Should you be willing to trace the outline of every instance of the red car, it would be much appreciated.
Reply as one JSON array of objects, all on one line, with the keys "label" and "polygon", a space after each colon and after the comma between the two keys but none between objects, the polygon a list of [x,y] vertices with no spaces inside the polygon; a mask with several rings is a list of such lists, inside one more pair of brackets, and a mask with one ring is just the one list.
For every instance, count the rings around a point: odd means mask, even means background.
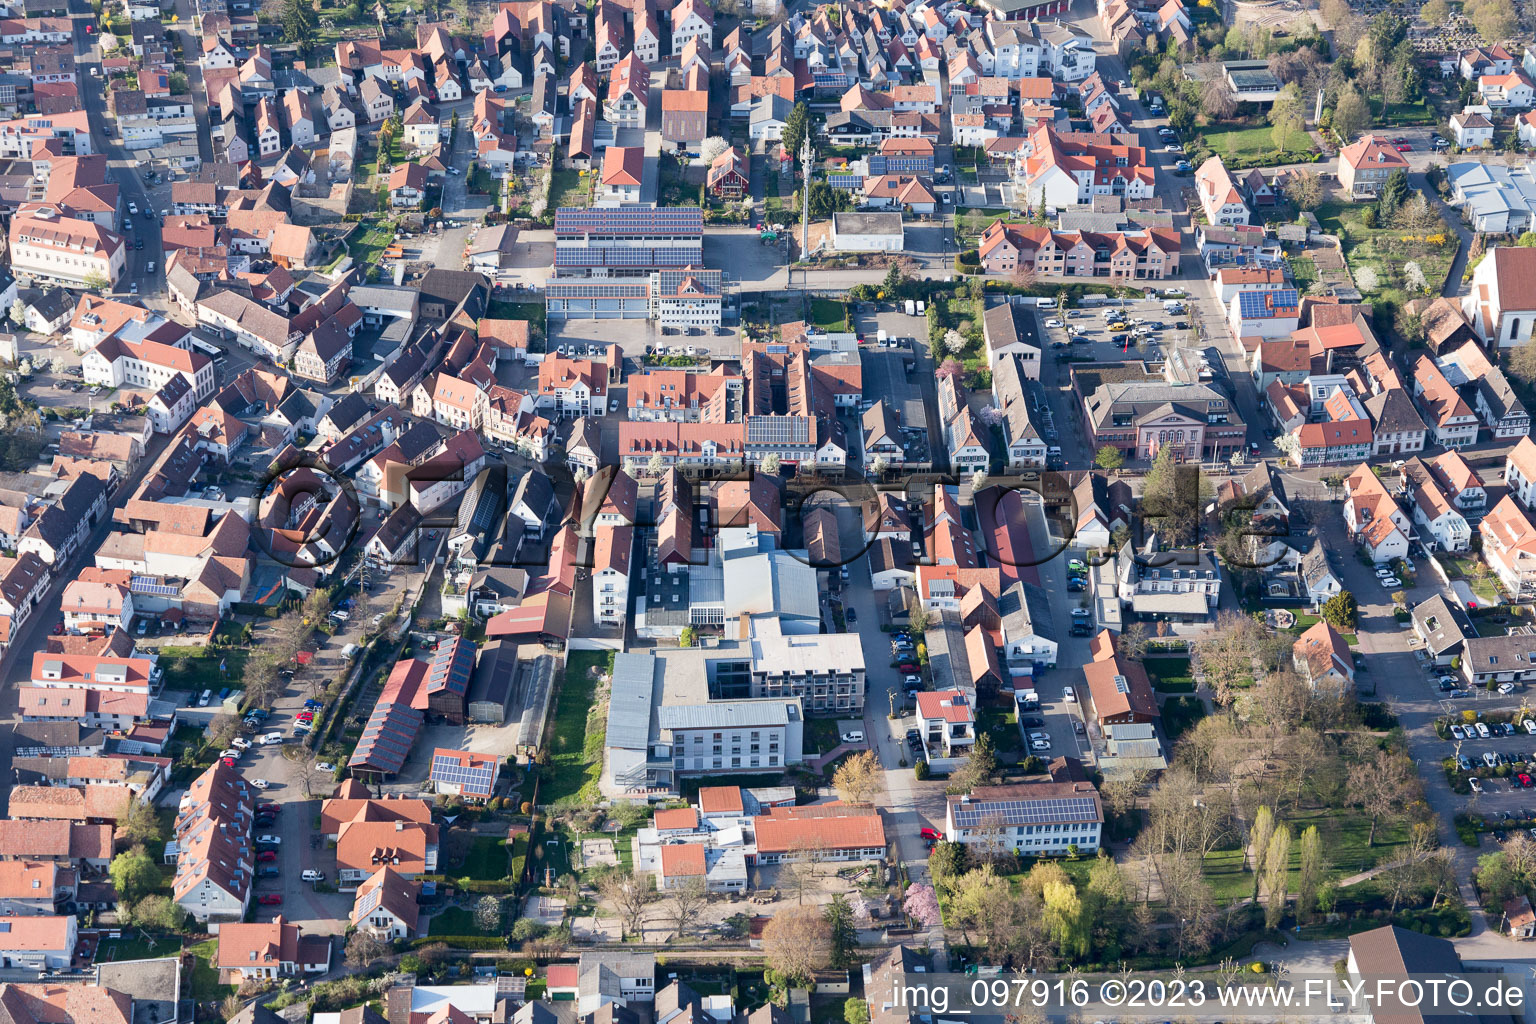
[{"label": "red car", "polygon": [[1532,777],[1526,773],[1520,773],[1517,778],[1522,788],[1531,788],[1533,784]]},{"label": "red car", "polygon": [[236,766],[236,762],[234,758],[228,757],[223,757],[220,762],[226,767],[233,768]]},{"label": "red car", "polygon": [[257,860],[261,862],[268,862],[275,861],[278,855],[275,850],[262,850],[257,855]]},{"label": "red car", "polygon": [[281,806],[271,802],[259,804],[257,808],[258,813],[270,813],[275,814],[281,812]]},{"label": "red car", "polygon": [[312,721],[314,717],[314,712],[304,712],[295,716],[296,720],[301,722]]},{"label": "red car", "polygon": [[924,827],[920,829],[920,834],[925,840],[936,841],[942,839],[941,834],[935,829],[928,827]]},{"label": "red car", "polygon": [[1407,142],[1402,144],[1398,144],[1395,148],[1400,152],[1409,152],[1413,151],[1413,146]]},{"label": "red car", "polygon": [[258,902],[262,905],[274,906],[283,904],[283,900],[282,896],[278,894],[264,894],[259,897]]},{"label": "red car", "polygon": [[899,671],[905,674],[908,673],[917,673],[919,670],[919,666],[915,663],[908,662],[902,663],[898,666]]}]

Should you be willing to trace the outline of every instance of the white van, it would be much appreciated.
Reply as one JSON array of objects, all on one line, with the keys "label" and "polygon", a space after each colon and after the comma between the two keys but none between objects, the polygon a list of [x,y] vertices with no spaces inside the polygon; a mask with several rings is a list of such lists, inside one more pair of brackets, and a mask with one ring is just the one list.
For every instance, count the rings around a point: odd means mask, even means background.
[{"label": "white van", "polygon": [[910,316],[916,315],[916,306],[913,300],[909,299],[904,301],[904,312]]},{"label": "white van", "polygon": [[319,882],[324,881],[325,877],[323,873],[315,869],[307,869],[301,872],[302,880],[308,882]]}]

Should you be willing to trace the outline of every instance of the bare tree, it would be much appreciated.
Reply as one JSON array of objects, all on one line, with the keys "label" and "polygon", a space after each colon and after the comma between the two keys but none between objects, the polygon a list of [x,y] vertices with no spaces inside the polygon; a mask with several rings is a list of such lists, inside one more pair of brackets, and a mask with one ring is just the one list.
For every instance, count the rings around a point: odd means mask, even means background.
[{"label": "bare tree", "polygon": [[690,925],[696,920],[708,901],[707,881],[703,877],[694,876],[686,879],[680,884],[667,890],[671,898],[672,917],[676,927],[677,937],[681,939]]},{"label": "bare tree", "polygon": [[370,932],[363,930],[358,930],[346,941],[345,960],[348,965],[355,968],[365,968],[389,953],[389,947]]},{"label": "bare tree", "polygon": [[1418,799],[1420,791],[1417,777],[1411,761],[1401,753],[1377,748],[1369,760],[1353,765],[1348,776],[1349,800],[1363,809],[1372,818],[1367,846],[1374,846],[1374,839],[1381,821],[1395,819],[1413,801]]},{"label": "bare tree", "polygon": [[831,961],[831,926],[819,908],[802,906],[780,911],[768,923],[763,932],[763,950],[769,965],[787,978],[800,983],[808,983],[816,972],[826,967]]},{"label": "bare tree", "polygon": [[639,933],[646,908],[655,899],[652,877],[648,875],[638,876],[632,871],[614,871],[603,876],[598,883],[599,894],[614,906],[621,919],[621,927],[626,935]]},{"label": "bare tree", "polygon": [[1126,625],[1116,639],[1116,649],[1118,653],[1130,660],[1139,661],[1144,657],[1147,651],[1149,639],[1146,624],[1137,620]]},{"label": "bare tree", "polygon": [[806,895],[820,892],[824,885],[820,864],[823,852],[817,845],[800,844],[790,851],[789,859],[783,865],[780,872],[780,882],[795,893],[797,903],[803,905]]}]

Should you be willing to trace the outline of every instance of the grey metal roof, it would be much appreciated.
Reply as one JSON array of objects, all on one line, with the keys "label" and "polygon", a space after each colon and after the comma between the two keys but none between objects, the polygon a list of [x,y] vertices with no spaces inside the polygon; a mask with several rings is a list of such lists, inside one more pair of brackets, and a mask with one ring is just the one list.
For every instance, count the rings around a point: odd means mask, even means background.
[{"label": "grey metal roof", "polygon": [[649,747],[650,726],[654,701],[654,690],[656,659],[650,654],[620,653],[615,655],[605,746],[625,749],[645,750]]},{"label": "grey metal roof", "polygon": [[820,619],[820,607],[814,567],[783,551],[773,551],[726,560],[724,566],[725,617],[730,620],[741,614],[777,614],[782,617]]},{"label": "grey metal roof", "polygon": [[775,699],[758,700],[716,701],[704,704],[665,706],[658,709],[658,721],[663,729],[712,729],[787,726],[791,719],[789,707],[793,700]]}]

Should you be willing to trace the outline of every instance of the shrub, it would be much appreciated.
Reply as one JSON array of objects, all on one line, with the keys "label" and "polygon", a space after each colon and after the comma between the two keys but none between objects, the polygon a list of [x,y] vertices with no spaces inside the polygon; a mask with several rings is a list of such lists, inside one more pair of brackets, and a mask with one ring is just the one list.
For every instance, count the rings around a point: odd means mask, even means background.
[{"label": "shrub", "polygon": [[930,776],[930,770],[929,763],[925,760],[919,760],[915,766],[914,771],[915,778],[920,781],[927,780]]}]

